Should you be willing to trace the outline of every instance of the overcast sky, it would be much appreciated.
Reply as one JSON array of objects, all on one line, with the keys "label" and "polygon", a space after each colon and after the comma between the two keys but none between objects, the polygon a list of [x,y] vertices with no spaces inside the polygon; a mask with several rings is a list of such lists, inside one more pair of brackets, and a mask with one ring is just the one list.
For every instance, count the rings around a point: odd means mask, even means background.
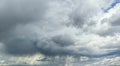
[{"label": "overcast sky", "polygon": [[[72,66],[80,66],[80,64],[83,66],[94,66],[98,65],[103,66],[104,64],[109,65],[119,64],[120,58],[120,27],[120,0],[85,0],[87,1],[81,0],[0,0],[0,64],[7,64],[9,65],[13,63],[14,64],[37,64],[42,65],[44,64],[48,66],[56,66],[56,64],[64,64],[61,66],[67,66],[65,65]],[[70,63],[73,62],[73,65]],[[21,60],[24,59],[24,61]]]}]

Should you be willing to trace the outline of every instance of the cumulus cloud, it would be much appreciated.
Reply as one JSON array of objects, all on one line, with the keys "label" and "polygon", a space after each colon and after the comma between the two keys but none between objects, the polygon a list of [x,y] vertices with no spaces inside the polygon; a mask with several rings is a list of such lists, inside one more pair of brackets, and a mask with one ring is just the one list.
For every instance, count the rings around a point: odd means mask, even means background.
[{"label": "cumulus cloud", "polygon": [[[50,1],[44,0],[46,1],[40,0],[34,0],[36,1],[30,0],[24,0],[26,1],[20,0],[14,0],[10,1],[6,0],[5,1],[1,0],[2,1],[2,5],[0,5],[0,10],[1,8],[0,15],[0,36],[4,46],[6,52],[10,54],[20,55],[23,54],[34,54],[38,52],[48,56],[53,56],[60,55],[58,56],[68,55],[79,56],[84,55],[92,57],[97,56],[103,56],[115,54],[120,54],[118,53],[119,49],[120,45],[119,46],[120,39],[119,30],[117,26],[119,25],[119,14],[118,16],[119,10],[119,4],[117,5],[112,9],[110,9],[108,13],[103,13],[105,12],[101,9],[107,5],[104,3],[108,3],[108,0],[107,1],[101,0],[95,0],[91,1],[87,0],[86,2],[82,0],[62,0]],[[113,32],[113,35],[108,34]],[[109,5],[112,1],[109,1]]]}]

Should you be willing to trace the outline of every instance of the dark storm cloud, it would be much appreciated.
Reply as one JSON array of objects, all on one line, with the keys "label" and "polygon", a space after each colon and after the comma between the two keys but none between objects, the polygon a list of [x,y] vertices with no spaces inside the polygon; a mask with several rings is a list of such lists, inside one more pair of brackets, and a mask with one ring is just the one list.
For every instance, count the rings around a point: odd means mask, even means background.
[{"label": "dark storm cloud", "polygon": [[17,38],[10,40],[4,43],[7,43],[5,44],[6,52],[10,54],[17,55],[29,54],[33,54],[36,53],[37,50],[34,44],[33,43],[35,42],[22,38]]},{"label": "dark storm cloud", "polygon": [[71,37],[67,35],[58,35],[54,37],[52,37],[49,41],[48,39],[45,43],[47,44],[44,44],[44,47],[42,47],[38,45],[38,49],[44,54],[48,56],[52,56],[59,55],[59,56],[64,55],[73,55],[72,49],[67,47],[70,47],[68,46],[74,45],[75,42],[74,41],[73,37]]},{"label": "dark storm cloud", "polygon": [[10,29],[15,27],[16,25],[21,24],[25,24],[29,22],[35,22],[41,19],[43,15],[44,15],[47,8],[47,2],[46,0],[42,1],[44,0],[33,0],[35,1],[31,0],[12,0],[8,1],[10,0],[6,0],[4,1],[0,1],[4,3],[0,3],[3,5],[0,5],[1,9],[0,7],[0,36],[2,39],[9,30],[10,32]]},{"label": "dark storm cloud", "polygon": [[74,40],[68,35],[69,36],[65,35],[59,35],[52,38],[52,40],[53,42],[62,47],[72,45],[74,44]]},{"label": "dark storm cloud", "polygon": [[10,54],[17,55],[32,54],[37,53],[35,52],[39,52],[47,56],[51,56],[62,55],[71,55],[75,54],[73,53],[71,48],[68,49],[67,47],[71,45],[74,45],[74,40],[72,39],[73,38],[67,35],[58,35],[54,37],[53,37],[50,39],[45,39],[47,38],[36,40],[32,40],[25,38],[14,38],[11,40],[6,41],[5,44],[6,52]]},{"label": "dark storm cloud", "polygon": [[[30,40],[34,37],[26,38],[22,38],[21,36],[23,35],[18,35],[20,34],[16,32],[19,31],[19,32],[24,34],[24,37],[28,37],[28,35],[30,36],[31,29],[34,33],[35,30],[30,28],[34,28],[34,26],[30,26],[28,30],[23,30],[22,26],[18,30],[16,27],[20,24],[28,24],[38,22],[36,23],[40,22],[40,19],[41,21],[44,14],[45,16],[45,12],[47,8],[47,4],[46,0],[45,1],[41,0],[34,0],[36,1],[31,0],[27,1],[29,0],[14,0],[10,1],[6,0],[4,5],[6,6],[3,6],[2,11],[0,11],[0,22],[1,20],[0,25],[0,29],[1,33],[0,35],[3,40],[5,47],[7,53],[15,55],[16,55],[33,54],[37,52],[44,53],[42,54],[49,55],[63,55],[72,54],[71,49],[72,48],[68,49],[67,47],[74,44],[74,39],[68,35],[59,35],[42,39],[41,38],[36,40]],[[42,28],[40,28],[39,26],[39,31],[40,29],[42,33]],[[42,35],[39,37],[43,37]],[[23,25],[23,26],[27,26],[25,25]],[[15,28],[17,29],[15,30],[14,30]],[[30,32],[28,31],[29,29],[30,31]],[[7,38],[4,37],[7,36]],[[8,33],[9,31],[9,35]],[[33,34],[32,36],[34,36]],[[18,37],[19,36],[21,37]],[[49,38],[51,39],[48,39]]]}]

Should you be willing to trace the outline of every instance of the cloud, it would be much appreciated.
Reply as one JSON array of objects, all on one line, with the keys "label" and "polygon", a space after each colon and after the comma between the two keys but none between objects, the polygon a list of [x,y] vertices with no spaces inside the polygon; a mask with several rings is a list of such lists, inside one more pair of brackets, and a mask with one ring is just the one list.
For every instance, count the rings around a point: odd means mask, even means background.
[{"label": "cloud", "polygon": [[[97,62],[96,61],[93,63],[92,64],[88,64],[88,66],[95,66],[98,65],[98,66],[101,66],[102,65],[102,66],[119,65],[120,57],[117,56],[113,56],[113,57],[106,57],[106,58],[98,59]],[[87,65],[87,64],[86,64]]]},{"label": "cloud", "polygon": [[48,1],[44,0],[45,1],[39,0],[40,1],[36,0],[35,1],[29,0],[30,1],[26,0],[27,1],[21,0],[11,0],[13,1],[5,0],[1,0],[0,11],[0,15],[1,13],[0,18],[0,37],[1,37],[0,39],[4,38],[8,33],[8,32],[12,30],[12,27],[13,29],[16,25],[21,24],[26,24],[31,22],[35,22],[41,19],[43,15],[44,15],[46,10],[47,10],[47,2]]},{"label": "cloud", "polygon": [[[54,56],[58,55],[61,56],[68,55],[79,56],[83,55],[92,57],[97,56],[103,56],[108,55],[112,53],[116,54],[118,54],[113,52],[119,52],[119,33],[116,33],[120,30],[115,29],[114,25],[112,24],[118,19],[117,15],[114,22],[114,19],[112,22],[112,16],[114,17],[118,13],[115,9],[111,9],[108,13],[104,13],[101,8],[106,5],[103,4],[107,2],[105,1],[96,0],[90,1],[85,2],[81,0],[70,0],[62,1],[64,0],[51,1],[47,3],[47,1],[41,1],[35,0],[36,1],[29,0],[31,1],[19,1],[21,0],[14,1],[10,1],[10,2],[6,0],[3,5],[1,10],[0,13],[4,16],[0,16],[1,21],[0,28],[1,33],[0,34],[2,41],[3,42],[7,53],[12,54],[18,55],[27,54],[34,54],[38,52],[39,52],[47,56]],[[114,35],[113,36],[109,35],[109,33],[113,33]],[[116,9],[119,6],[115,6]],[[106,36],[103,35],[106,34]]]},{"label": "cloud", "polygon": [[72,37],[65,35],[59,35],[52,38],[53,43],[54,42],[62,47],[67,46],[74,44],[74,39],[72,39]]},{"label": "cloud", "polygon": [[26,53],[32,54],[36,52],[36,47],[35,49],[34,44],[31,43],[33,42],[23,39],[12,39],[14,40],[9,40],[8,43],[7,42],[5,47],[8,53],[17,54],[15,53],[20,54],[28,54]]},{"label": "cloud", "polygon": [[120,4],[117,4],[115,7],[109,10],[109,13],[106,13],[104,18],[102,19],[104,23],[106,23],[110,26],[108,27],[110,28],[104,27],[108,29],[100,33],[105,36],[106,35],[113,35],[117,33],[119,33],[119,17],[118,19],[119,15],[118,16],[119,12],[119,8],[118,7]]}]

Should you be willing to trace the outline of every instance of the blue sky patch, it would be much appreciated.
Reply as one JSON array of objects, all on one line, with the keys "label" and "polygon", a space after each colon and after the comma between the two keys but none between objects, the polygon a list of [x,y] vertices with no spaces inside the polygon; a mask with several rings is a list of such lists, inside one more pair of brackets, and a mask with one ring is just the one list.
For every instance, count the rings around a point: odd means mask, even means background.
[{"label": "blue sky patch", "polygon": [[116,4],[120,3],[120,0],[114,0],[114,1],[108,8],[104,9],[104,12],[108,12],[110,9],[115,7],[116,5]]}]

